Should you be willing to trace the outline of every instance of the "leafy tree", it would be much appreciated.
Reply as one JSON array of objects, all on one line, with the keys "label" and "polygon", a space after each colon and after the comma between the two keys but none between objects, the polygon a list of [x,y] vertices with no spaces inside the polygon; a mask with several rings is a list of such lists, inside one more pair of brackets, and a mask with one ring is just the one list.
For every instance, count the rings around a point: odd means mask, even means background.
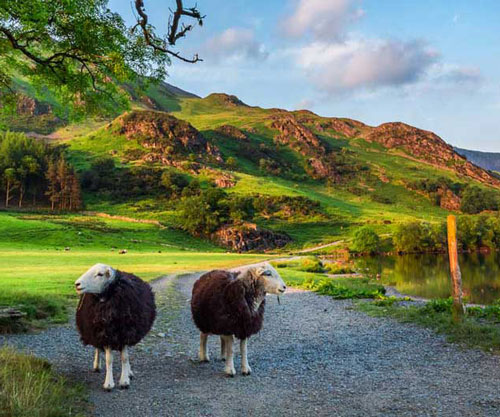
[{"label": "leafy tree", "polygon": [[463,191],[461,203],[461,209],[464,213],[471,214],[477,214],[486,210],[498,210],[499,206],[499,198],[497,193],[491,190],[486,190],[476,186],[469,186]]},{"label": "leafy tree", "polygon": [[173,49],[179,39],[192,30],[193,25],[180,22],[184,18],[193,19],[201,25],[204,18],[196,8],[184,8],[182,0],[176,0],[176,6],[169,21],[168,32],[165,36],[158,35],[149,21],[143,0],[133,0],[137,15],[137,22],[129,31],[122,17],[108,8],[108,0],[75,0],[71,1],[49,0],[16,0],[0,2],[0,82],[3,105],[16,102],[11,87],[16,77],[21,76],[34,85],[40,96],[47,89],[57,97],[72,114],[77,115],[86,112],[103,114],[115,112],[117,108],[126,108],[129,100],[120,83],[128,82],[137,83],[143,77],[159,80],[165,77],[167,65],[175,58],[188,62],[199,62],[198,55],[187,59]]},{"label": "leafy tree", "polygon": [[167,170],[162,173],[161,178],[161,184],[166,191],[168,196],[178,196],[182,191],[185,187],[189,185],[189,182],[185,176],[182,174]]},{"label": "leafy tree", "polygon": [[230,219],[234,221],[239,222],[252,219],[255,213],[253,201],[251,197],[238,196],[234,196],[229,200],[227,204],[229,209],[229,215]]},{"label": "leafy tree", "polygon": [[351,249],[357,252],[366,253],[374,253],[379,250],[380,243],[380,239],[378,235],[372,228],[366,226],[359,229],[355,232]]},{"label": "leafy tree", "polygon": [[422,251],[426,245],[425,242],[426,235],[424,230],[420,222],[413,222],[399,225],[393,237],[393,241],[396,251],[408,253]]},{"label": "leafy tree", "polygon": [[182,228],[194,235],[199,236],[208,236],[227,220],[227,206],[224,202],[226,195],[223,190],[216,188],[210,188],[200,194],[188,197],[184,197],[179,205],[180,214],[179,219]]}]

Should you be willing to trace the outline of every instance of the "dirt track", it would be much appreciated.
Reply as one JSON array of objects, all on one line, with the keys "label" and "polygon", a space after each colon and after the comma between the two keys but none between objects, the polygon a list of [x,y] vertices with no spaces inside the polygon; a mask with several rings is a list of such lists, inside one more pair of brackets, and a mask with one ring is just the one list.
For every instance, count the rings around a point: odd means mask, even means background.
[{"label": "dirt track", "polygon": [[[105,375],[91,373],[92,350],[81,346],[73,324],[54,328],[37,335],[14,335],[0,340],[25,348],[52,361],[61,373],[88,384],[96,416],[318,416],[500,416],[500,358],[480,351],[463,349],[446,343],[442,338],[427,330],[397,323],[389,319],[372,318],[351,309],[351,301],[337,301],[308,292],[292,291],[282,298],[282,304],[278,305],[275,297],[268,297],[265,326],[260,334],[251,339],[248,356],[254,373],[248,377],[226,378],[223,373],[223,363],[216,360],[218,349],[215,336],[209,343],[213,362],[206,364],[197,363],[198,334],[191,321],[189,307],[190,290],[197,274],[178,277],[167,277],[155,283],[159,307],[159,317],[152,334],[132,352],[132,366],[136,375],[129,390],[106,393],[100,389]],[[119,377],[119,368],[115,368],[115,379]],[[239,359],[235,365],[239,371]]]}]

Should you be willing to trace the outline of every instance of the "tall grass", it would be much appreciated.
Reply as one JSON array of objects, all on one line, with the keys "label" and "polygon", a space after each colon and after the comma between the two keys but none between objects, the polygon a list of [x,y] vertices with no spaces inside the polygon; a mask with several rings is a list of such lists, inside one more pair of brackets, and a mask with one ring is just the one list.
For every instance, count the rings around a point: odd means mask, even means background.
[{"label": "tall grass", "polygon": [[84,416],[86,394],[82,386],[69,383],[66,379],[56,374],[49,363],[33,356],[16,353],[12,348],[4,347],[0,349],[0,417],[35,417]]}]

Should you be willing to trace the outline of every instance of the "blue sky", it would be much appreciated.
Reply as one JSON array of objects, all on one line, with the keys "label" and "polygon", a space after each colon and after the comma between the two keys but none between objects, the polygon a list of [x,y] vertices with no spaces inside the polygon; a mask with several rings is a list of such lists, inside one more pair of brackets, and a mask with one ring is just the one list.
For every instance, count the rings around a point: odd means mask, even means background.
[{"label": "blue sky", "polygon": [[[168,82],[202,96],[215,92],[233,93],[250,105],[291,109],[307,108],[323,116],[349,117],[374,125],[389,121],[401,121],[435,132],[451,144],[471,149],[500,152],[500,2],[495,0],[334,0],[198,0],[198,8],[207,16],[203,27],[198,27],[177,45],[187,56],[197,52],[204,61],[193,65],[174,61],[169,70]],[[173,6],[174,0],[145,0],[146,10],[159,32],[165,29],[169,5]],[[130,1],[110,0],[110,8],[120,12],[130,24],[134,19]],[[189,0],[184,0],[185,6],[191,6]]]}]

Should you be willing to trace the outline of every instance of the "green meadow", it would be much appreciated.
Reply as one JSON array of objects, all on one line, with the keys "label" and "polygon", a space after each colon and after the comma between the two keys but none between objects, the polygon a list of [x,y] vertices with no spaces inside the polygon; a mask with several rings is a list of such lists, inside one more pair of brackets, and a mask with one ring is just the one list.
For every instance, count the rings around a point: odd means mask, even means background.
[{"label": "green meadow", "polygon": [[[167,274],[232,267],[268,259],[269,255],[227,253],[207,242],[195,239],[183,232],[154,225],[76,215],[52,216],[34,214],[2,212],[0,218],[0,306],[14,306],[27,313],[29,320],[38,324],[46,322],[64,322],[67,318],[67,306],[75,305],[77,297],[73,285],[74,281],[94,263],[107,263],[118,269],[133,273],[148,281]],[[119,250],[127,250],[126,254],[120,254]]]}]

